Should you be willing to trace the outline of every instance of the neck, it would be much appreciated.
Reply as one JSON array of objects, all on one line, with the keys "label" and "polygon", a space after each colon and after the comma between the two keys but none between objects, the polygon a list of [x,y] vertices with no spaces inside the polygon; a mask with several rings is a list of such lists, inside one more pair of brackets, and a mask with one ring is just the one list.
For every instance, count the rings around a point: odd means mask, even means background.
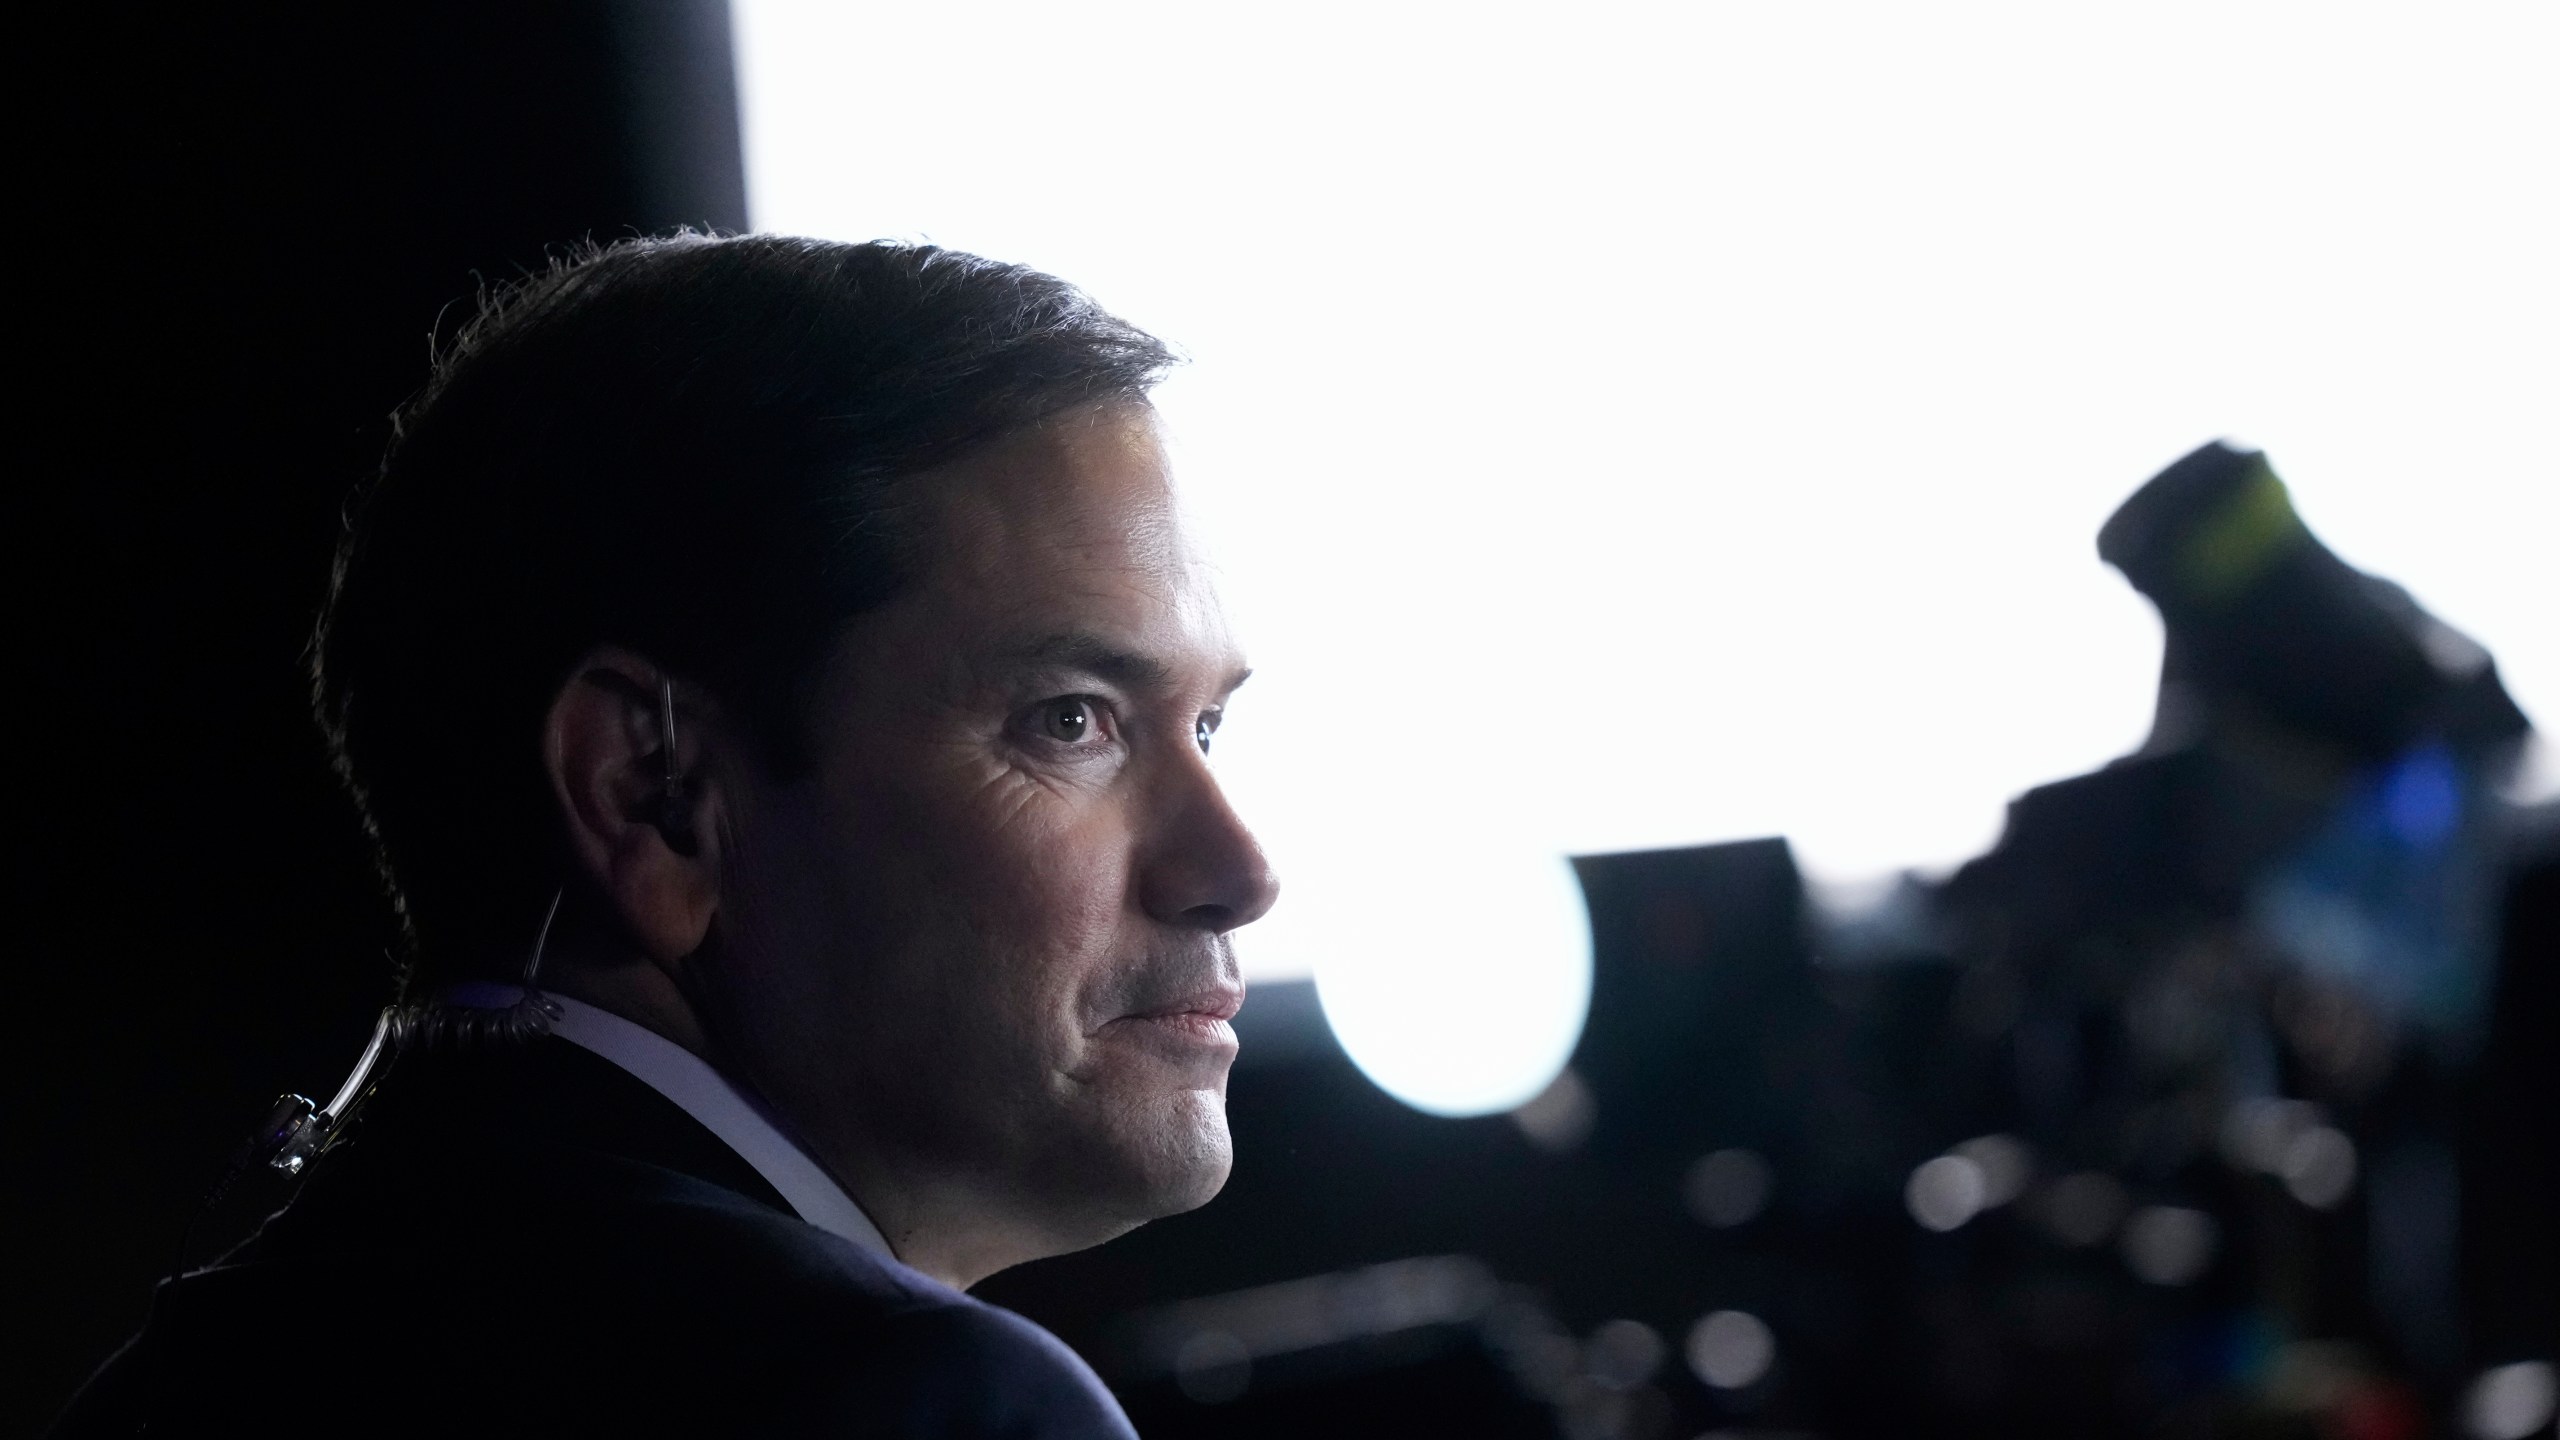
[{"label": "neck", "polygon": [[926,1166],[877,1163],[877,1151],[858,1152],[875,1163],[848,1166],[822,1158],[874,1221],[902,1263],[957,1289],[967,1290],[988,1277],[1017,1264],[1082,1248],[1079,1244],[1050,1243],[1050,1237],[1032,1234],[986,1204],[992,1187],[957,1182],[931,1173]]},{"label": "neck", "polygon": [[1004,1268],[1081,1247],[1029,1232],[987,1202],[1000,1187],[972,1183],[917,1155],[902,1161],[898,1146],[855,1107],[849,1113],[831,1097],[793,1097],[761,1084],[760,1066],[719,1044],[681,969],[669,969],[645,956],[573,941],[557,944],[539,979],[544,988],[585,1002],[669,1039],[760,1096],[793,1132],[797,1144],[878,1227],[899,1262],[957,1289],[967,1289]]},{"label": "neck", "polygon": [[698,1011],[674,976],[643,959],[630,959],[617,962],[582,956],[572,959],[566,956],[542,978],[543,987],[579,1000],[637,1024],[681,1046],[726,1073]]},{"label": "neck", "polygon": [[[883,1163],[880,1147],[859,1143],[860,1123],[801,1128],[800,1145],[877,1226],[902,1264],[963,1291],[999,1270],[1052,1251],[1033,1245],[1008,1243],[1007,1226],[967,1223],[982,1209],[973,1193],[958,1187],[916,1182],[920,1167]],[[544,968],[543,987],[616,1015],[680,1045],[737,1082],[755,1089],[754,1066],[729,1063],[679,976],[642,957],[601,954],[591,947],[566,947]],[[769,1104],[785,1097],[765,1096]]]}]

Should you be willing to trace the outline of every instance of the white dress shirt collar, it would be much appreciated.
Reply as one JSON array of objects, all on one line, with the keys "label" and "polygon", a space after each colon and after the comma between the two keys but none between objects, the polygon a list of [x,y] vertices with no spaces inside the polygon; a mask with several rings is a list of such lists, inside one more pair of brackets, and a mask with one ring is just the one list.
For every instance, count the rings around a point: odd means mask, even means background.
[{"label": "white dress shirt collar", "polygon": [[[544,992],[561,1013],[550,1033],[618,1066],[669,1100],[723,1141],[778,1192],[802,1220],[885,1258],[896,1259],[883,1235],[852,1198],[786,1134],[757,1100],[688,1049],[627,1019],[570,997]],[[481,982],[457,986],[447,995],[448,1002],[473,1007],[512,1005],[524,994],[520,987]]]}]

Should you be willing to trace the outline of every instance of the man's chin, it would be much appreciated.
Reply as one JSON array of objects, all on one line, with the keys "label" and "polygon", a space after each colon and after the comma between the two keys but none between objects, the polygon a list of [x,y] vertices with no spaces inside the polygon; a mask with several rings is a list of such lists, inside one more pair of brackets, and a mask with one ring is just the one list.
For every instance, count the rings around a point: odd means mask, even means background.
[{"label": "man's chin", "polygon": [[1219,1194],[1232,1168],[1233,1149],[1222,1091],[1201,1089],[1176,1092],[1154,1107],[1153,1121],[1140,1134],[1123,1137],[1136,1181],[1130,1203],[1137,1223],[1197,1209]]},{"label": "man's chin", "polygon": [[1053,1169],[1061,1211],[1080,1217],[1069,1225],[1076,1232],[1072,1248],[1081,1249],[1120,1236],[1148,1222],[1200,1208],[1220,1193],[1232,1169],[1232,1147],[1222,1095],[1214,1090],[1182,1091],[1127,1110],[1080,1156],[1060,1156]]},{"label": "man's chin", "polygon": [[1213,1151],[1205,1147],[1191,1165],[1178,1174],[1166,1178],[1159,1191],[1161,1203],[1151,1219],[1194,1211],[1207,1204],[1221,1192],[1232,1170],[1232,1149],[1222,1122]]}]

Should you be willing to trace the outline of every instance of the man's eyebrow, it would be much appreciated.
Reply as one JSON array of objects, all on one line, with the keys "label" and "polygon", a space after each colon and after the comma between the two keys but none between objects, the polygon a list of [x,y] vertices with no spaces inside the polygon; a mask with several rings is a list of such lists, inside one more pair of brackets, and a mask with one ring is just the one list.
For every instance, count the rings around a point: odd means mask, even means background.
[{"label": "man's eyebrow", "polygon": [[[1000,662],[1011,668],[1051,666],[1081,671],[1132,690],[1169,688],[1175,675],[1172,667],[1161,659],[1124,648],[1088,632],[1068,632],[1046,636],[1000,651]],[[1239,668],[1226,677],[1220,693],[1231,692],[1252,674],[1249,668]]]},{"label": "man's eyebrow", "polygon": [[1000,658],[1011,668],[1043,666],[1075,669],[1130,688],[1160,688],[1171,682],[1171,668],[1157,658],[1125,649],[1088,632],[1068,632],[1041,637],[1003,652]]}]

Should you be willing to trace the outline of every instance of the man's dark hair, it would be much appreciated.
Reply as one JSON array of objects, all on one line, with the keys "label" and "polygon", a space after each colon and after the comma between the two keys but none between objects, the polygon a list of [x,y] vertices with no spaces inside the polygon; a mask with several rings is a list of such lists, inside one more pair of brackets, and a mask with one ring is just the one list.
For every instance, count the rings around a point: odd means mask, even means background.
[{"label": "man's dark hair", "polygon": [[1050,275],[932,246],[688,235],[591,248],[495,295],[440,354],[428,385],[399,412],[383,468],[353,503],[313,649],[316,714],[378,848],[384,876],[426,979],[506,971],[569,870],[564,838],[538,748],[542,715],[580,657],[602,643],[625,645],[716,694],[784,766],[794,762],[805,684],[842,621],[889,601],[912,578],[927,499],[894,482],[1079,405],[1143,396],[1172,360],[1164,346]]}]

